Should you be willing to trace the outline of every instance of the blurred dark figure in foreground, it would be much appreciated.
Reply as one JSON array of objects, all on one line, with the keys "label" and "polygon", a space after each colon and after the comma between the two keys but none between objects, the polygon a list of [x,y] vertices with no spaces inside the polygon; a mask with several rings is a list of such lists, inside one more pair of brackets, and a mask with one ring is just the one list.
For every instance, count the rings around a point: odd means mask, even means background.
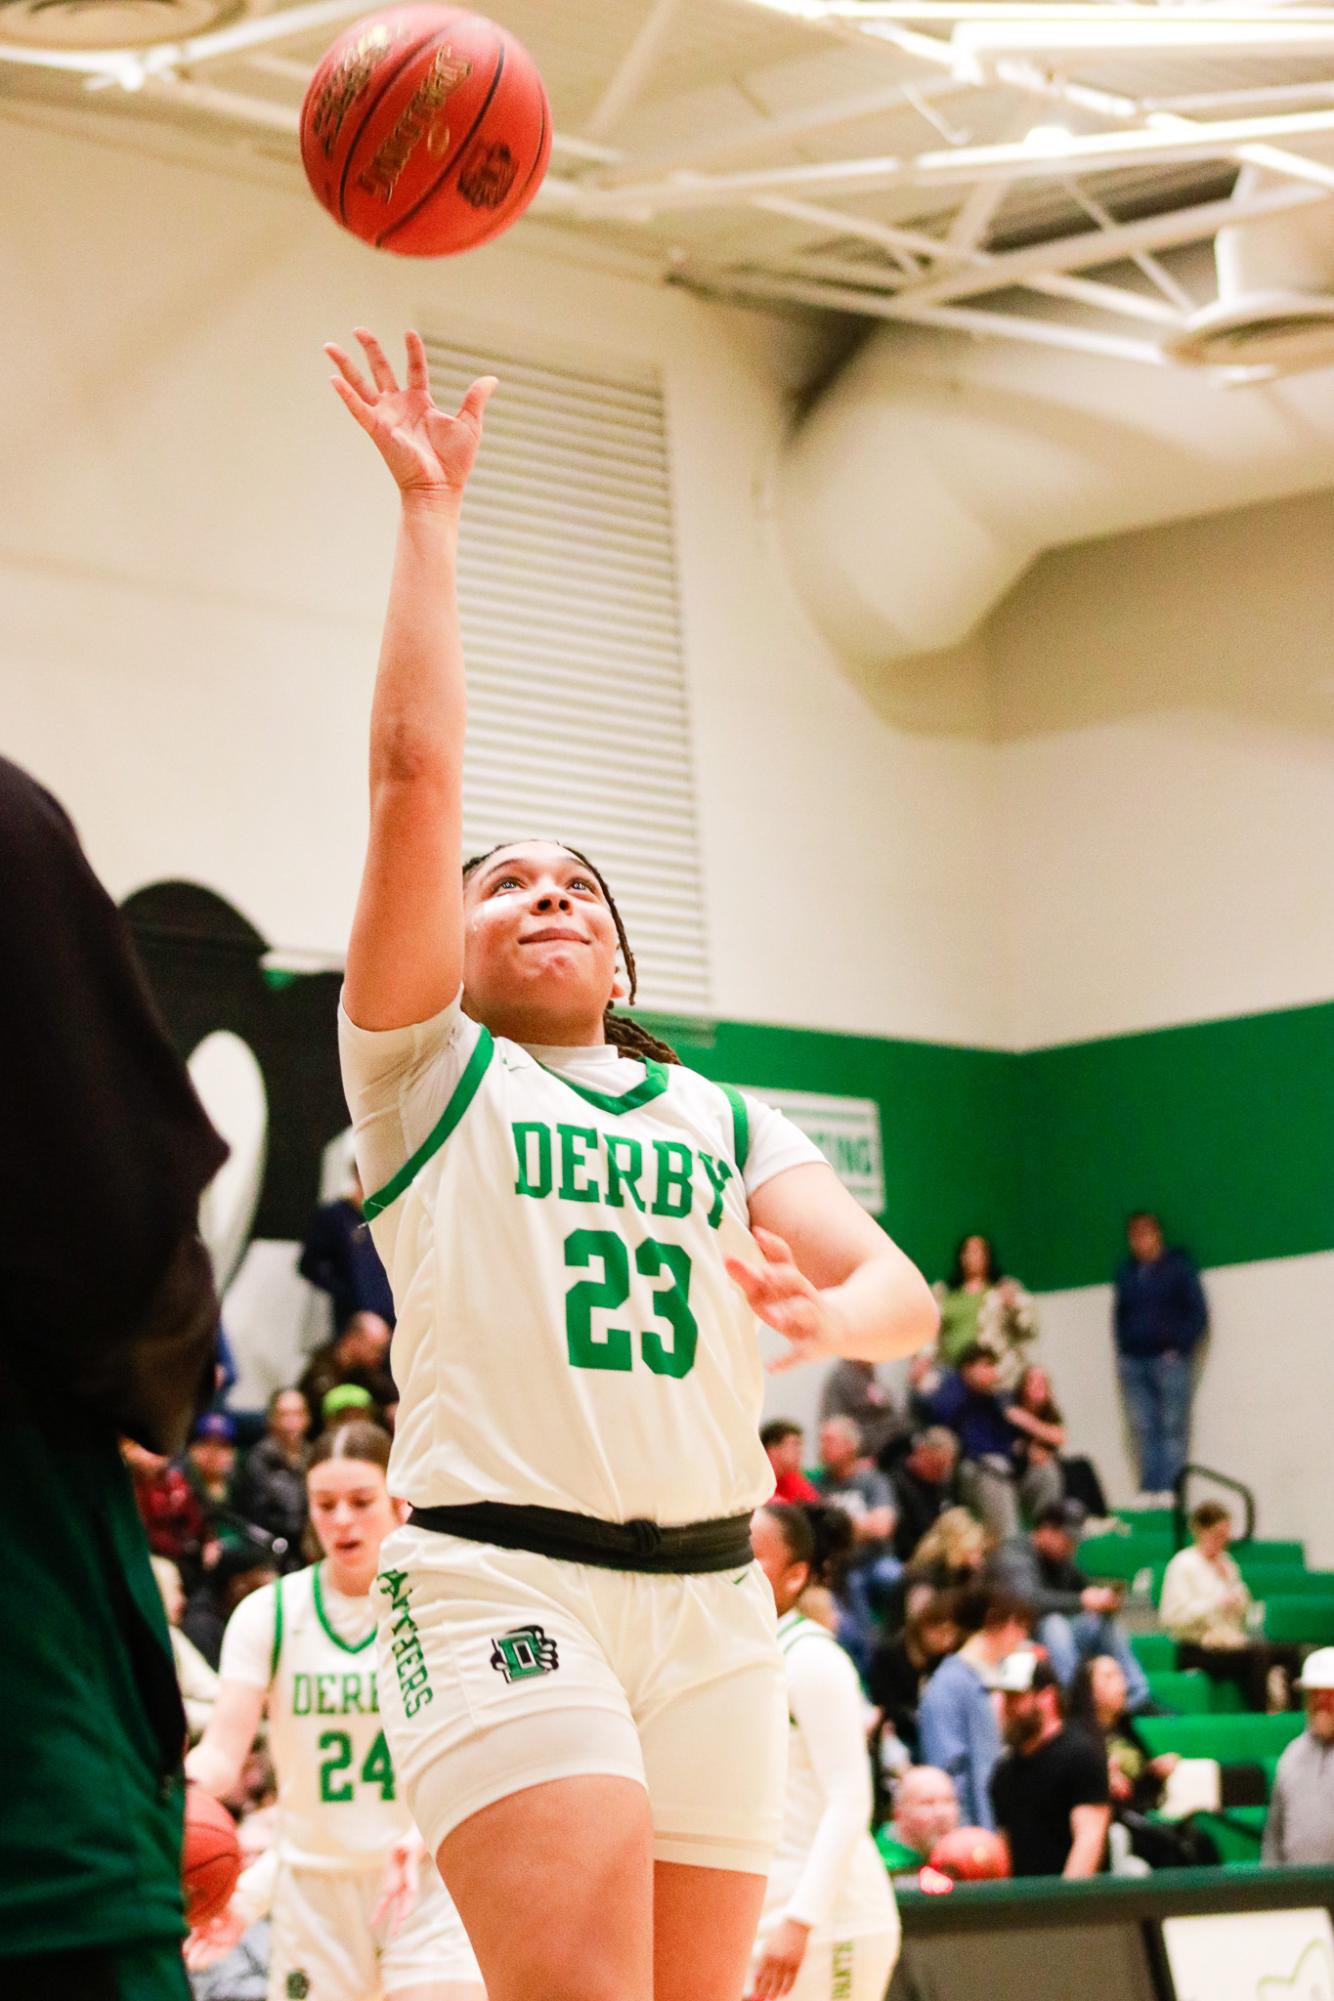
[{"label": "blurred dark figure in foreground", "polygon": [[118,911],[92,872],[60,804],[15,766],[0,758],[0,1095],[7,1131],[0,1152],[0,1509],[8,1565],[0,1607],[0,1707],[13,1746],[0,1825],[0,1989],[9,2001],[187,2001],[179,1866],[185,1726],[164,1614],[119,1437],[162,1455],[177,1455],[213,1388],[217,1299],[196,1224],[199,1196],[226,1155],[153,1008]]}]

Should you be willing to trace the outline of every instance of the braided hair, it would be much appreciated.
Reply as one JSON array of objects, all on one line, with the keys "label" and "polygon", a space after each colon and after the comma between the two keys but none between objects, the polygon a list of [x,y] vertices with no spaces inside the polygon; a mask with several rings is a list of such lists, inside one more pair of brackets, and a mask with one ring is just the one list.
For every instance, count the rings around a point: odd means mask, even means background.
[{"label": "braided hair", "polygon": [[[609,1001],[604,1011],[603,1024],[607,1043],[615,1047],[622,1056],[679,1065],[681,1059],[674,1049],[630,1016],[616,1013]],[[598,884],[614,922],[621,956],[626,970],[629,986],[628,1000],[633,1003],[637,990],[636,963],[619,909],[601,872],[582,851],[562,842],[557,844],[587,868]],[[516,842],[497,842],[491,849],[464,861],[462,872],[465,883],[490,857]]]}]

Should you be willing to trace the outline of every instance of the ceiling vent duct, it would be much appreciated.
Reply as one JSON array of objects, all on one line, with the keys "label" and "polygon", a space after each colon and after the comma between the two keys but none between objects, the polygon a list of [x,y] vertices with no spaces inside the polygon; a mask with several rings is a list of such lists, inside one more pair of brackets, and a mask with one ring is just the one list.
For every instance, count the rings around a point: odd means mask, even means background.
[{"label": "ceiling vent duct", "polygon": [[138,49],[165,42],[174,43],[271,11],[272,0],[0,0],[0,44],[59,53]]},{"label": "ceiling vent duct", "polygon": [[[1175,361],[1196,366],[1255,367],[1282,374],[1334,364],[1334,218],[1328,204],[1314,204],[1266,219],[1219,229],[1214,248],[1219,296],[1164,342],[1164,352]],[[1249,197],[1262,187],[1282,185],[1278,178],[1249,166],[1243,168],[1234,191],[1237,198]]]}]

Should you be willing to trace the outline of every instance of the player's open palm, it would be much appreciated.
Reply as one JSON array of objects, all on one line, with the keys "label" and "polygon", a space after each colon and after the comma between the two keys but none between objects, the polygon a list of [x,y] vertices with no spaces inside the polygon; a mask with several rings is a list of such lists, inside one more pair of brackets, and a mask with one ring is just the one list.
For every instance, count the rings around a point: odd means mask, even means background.
[{"label": "player's open palm", "polygon": [[407,372],[402,388],[379,342],[366,328],[356,330],[371,375],[369,380],[345,350],[331,342],[323,349],[338,371],[330,382],[359,425],[371,438],[403,493],[461,494],[474,464],[482,433],[484,411],[498,379],[482,377],[471,385],[456,416],[441,411],[432,398],[425,347],[418,332],[406,334]]},{"label": "player's open palm", "polygon": [[764,1260],[759,1268],[730,1256],[724,1260],[728,1273],[746,1297],[756,1316],[790,1343],[787,1353],[767,1364],[772,1374],[833,1353],[833,1327],[827,1300],[798,1267],[789,1244],[774,1232],[757,1226],[750,1233]]}]

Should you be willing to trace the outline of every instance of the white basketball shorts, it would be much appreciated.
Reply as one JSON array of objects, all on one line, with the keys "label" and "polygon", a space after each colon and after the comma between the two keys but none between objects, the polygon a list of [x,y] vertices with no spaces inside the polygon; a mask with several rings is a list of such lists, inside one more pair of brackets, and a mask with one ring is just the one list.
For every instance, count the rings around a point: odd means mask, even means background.
[{"label": "white basketball shorts", "polygon": [[398,1784],[433,1855],[446,1835],[479,1809],[532,1785],[573,1775],[620,1775],[645,1786],[650,1797],[656,1859],[765,1874],[781,1827],[786,1759],[786,1697],[770,1586],[756,1566],[720,1573],[661,1575],[614,1571],[471,1542],[408,1525],[385,1541],[377,1586],[379,1699]]},{"label": "white basketball shorts", "polygon": [[373,2001],[413,1987],[435,1983],[474,1984],[483,2001],[482,1976],[460,1918],[432,1862],[424,1863],[418,1900],[394,1936],[370,1921],[384,1886],[384,1867],[329,1872],[281,1862],[273,1892],[268,2001],[288,2001],[297,1994],[315,2001]]}]

